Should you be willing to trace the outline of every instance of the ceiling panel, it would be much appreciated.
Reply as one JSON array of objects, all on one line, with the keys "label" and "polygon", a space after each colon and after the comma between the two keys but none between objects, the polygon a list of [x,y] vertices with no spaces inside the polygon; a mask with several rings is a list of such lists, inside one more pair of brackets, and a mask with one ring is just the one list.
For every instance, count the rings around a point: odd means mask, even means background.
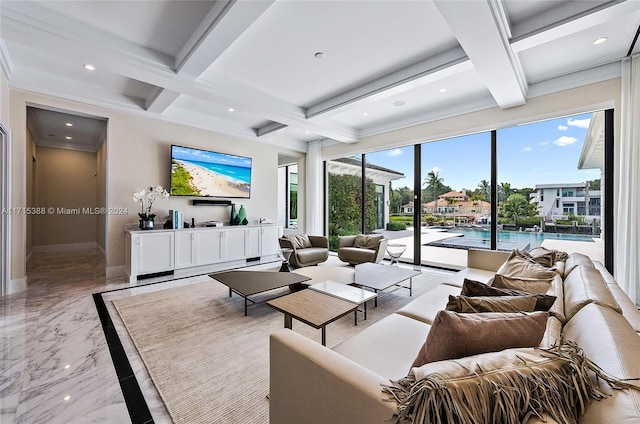
[{"label": "ceiling panel", "polygon": [[83,22],[109,34],[117,36],[131,42],[174,57],[200,23],[215,2],[211,1],[193,0],[113,1],[97,1],[75,0],[53,1],[52,0],[32,2],[40,6],[70,18]]},{"label": "ceiling panel", "polygon": [[[399,1],[344,1],[336,2],[285,1],[274,3],[208,70],[202,77],[214,81],[217,73],[291,103],[305,107],[384,75],[457,46],[457,42],[431,2]],[[316,52],[324,52],[325,58],[320,60],[313,57]]]},{"label": "ceiling panel", "polygon": [[[534,47],[519,53],[519,57],[529,84],[577,71],[618,60],[625,56],[640,22],[640,8],[636,13],[632,13],[607,22]],[[601,44],[593,45],[594,40],[602,37],[607,37],[607,41]]]},{"label": "ceiling panel", "polygon": [[473,69],[439,80],[373,103],[361,105],[335,117],[337,121],[356,127],[362,130],[375,126],[388,123],[401,118],[405,115],[415,117],[418,113],[423,114],[423,119],[428,121],[429,115],[441,109],[463,104],[473,99],[485,98],[491,101],[491,96],[488,90],[475,70]]}]

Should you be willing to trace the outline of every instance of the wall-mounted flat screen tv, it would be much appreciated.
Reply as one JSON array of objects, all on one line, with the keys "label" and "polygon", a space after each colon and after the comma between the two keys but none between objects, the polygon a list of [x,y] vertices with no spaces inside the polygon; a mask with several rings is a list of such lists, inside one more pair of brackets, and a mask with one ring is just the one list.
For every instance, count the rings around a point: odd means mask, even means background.
[{"label": "wall-mounted flat screen tv", "polygon": [[211,197],[228,198],[250,198],[252,162],[251,158],[181,146],[171,145],[171,178],[170,193],[174,196]]}]

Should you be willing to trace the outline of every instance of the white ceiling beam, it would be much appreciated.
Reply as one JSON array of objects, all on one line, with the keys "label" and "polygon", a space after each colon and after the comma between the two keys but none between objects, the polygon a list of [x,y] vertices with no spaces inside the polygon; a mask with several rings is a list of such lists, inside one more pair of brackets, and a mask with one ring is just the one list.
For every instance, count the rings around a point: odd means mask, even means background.
[{"label": "white ceiling beam", "polygon": [[[640,7],[639,3],[635,0],[622,2],[608,2],[609,6],[587,14],[583,12],[577,15],[571,14],[572,8],[559,16],[567,14],[567,18],[559,19],[555,9],[549,13],[553,12],[553,16],[542,15],[528,21],[526,26],[522,24],[513,29],[514,35],[511,45],[514,52],[521,52],[562,38],[589,28],[615,20],[615,18],[637,12]],[[566,8],[583,6],[589,2],[569,2],[561,7]]]},{"label": "white ceiling beam", "polygon": [[504,13],[495,1],[466,1],[463,8],[459,2],[444,0],[435,0],[434,2],[453,33],[464,50],[497,103],[502,109],[524,104],[526,100],[526,84],[517,58],[513,53],[505,36],[508,32],[503,27],[507,20],[500,15]]},{"label": "white ceiling beam", "polygon": [[178,73],[184,73],[198,77],[248,28],[272,5],[274,0],[250,1],[234,1],[216,1],[211,9],[177,55],[175,68]]},{"label": "white ceiling beam", "polygon": [[180,95],[180,93],[162,88],[155,88],[145,100],[145,108],[148,112],[160,114],[164,112]]},{"label": "white ceiling beam", "polygon": [[322,116],[331,116],[344,112],[344,108],[348,106],[353,107],[357,102],[366,104],[378,101],[435,81],[470,69],[471,66],[462,48],[455,48],[397,71],[321,102],[307,108],[307,117],[312,118]]},{"label": "white ceiling beam", "polygon": [[[175,60],[175,69],[177,73],[195,78],[201,75],[266,9],[272,4],[274,0],[255,2],[243,2],[235,1],[217,1],[178,53]],[[154,113],[163,113],[181,94],[161,88],[147,99],[146,109]]]}]

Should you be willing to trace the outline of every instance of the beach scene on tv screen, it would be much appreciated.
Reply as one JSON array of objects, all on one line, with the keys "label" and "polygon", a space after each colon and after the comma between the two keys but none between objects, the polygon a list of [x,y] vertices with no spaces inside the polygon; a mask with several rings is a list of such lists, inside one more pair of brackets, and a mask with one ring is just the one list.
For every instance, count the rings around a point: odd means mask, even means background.
[{"label": "beach scene on tv screen", "polygon": [[237,156],[221,153],[177,146],[172,146],[171,183],[171,194],[189,196],[249,198],[251,179],[251,158]]}]

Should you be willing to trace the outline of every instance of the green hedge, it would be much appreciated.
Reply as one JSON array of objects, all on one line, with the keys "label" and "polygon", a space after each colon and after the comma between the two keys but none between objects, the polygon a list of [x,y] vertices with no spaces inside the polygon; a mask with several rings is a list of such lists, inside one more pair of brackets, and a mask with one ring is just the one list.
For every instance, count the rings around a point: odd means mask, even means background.
[{"label": "green hedge", "polygon": [[406,230],[407,226],[404,222],[392,222],[394,221],[387,223],[386,229],[390,231],[397,231]]}]

